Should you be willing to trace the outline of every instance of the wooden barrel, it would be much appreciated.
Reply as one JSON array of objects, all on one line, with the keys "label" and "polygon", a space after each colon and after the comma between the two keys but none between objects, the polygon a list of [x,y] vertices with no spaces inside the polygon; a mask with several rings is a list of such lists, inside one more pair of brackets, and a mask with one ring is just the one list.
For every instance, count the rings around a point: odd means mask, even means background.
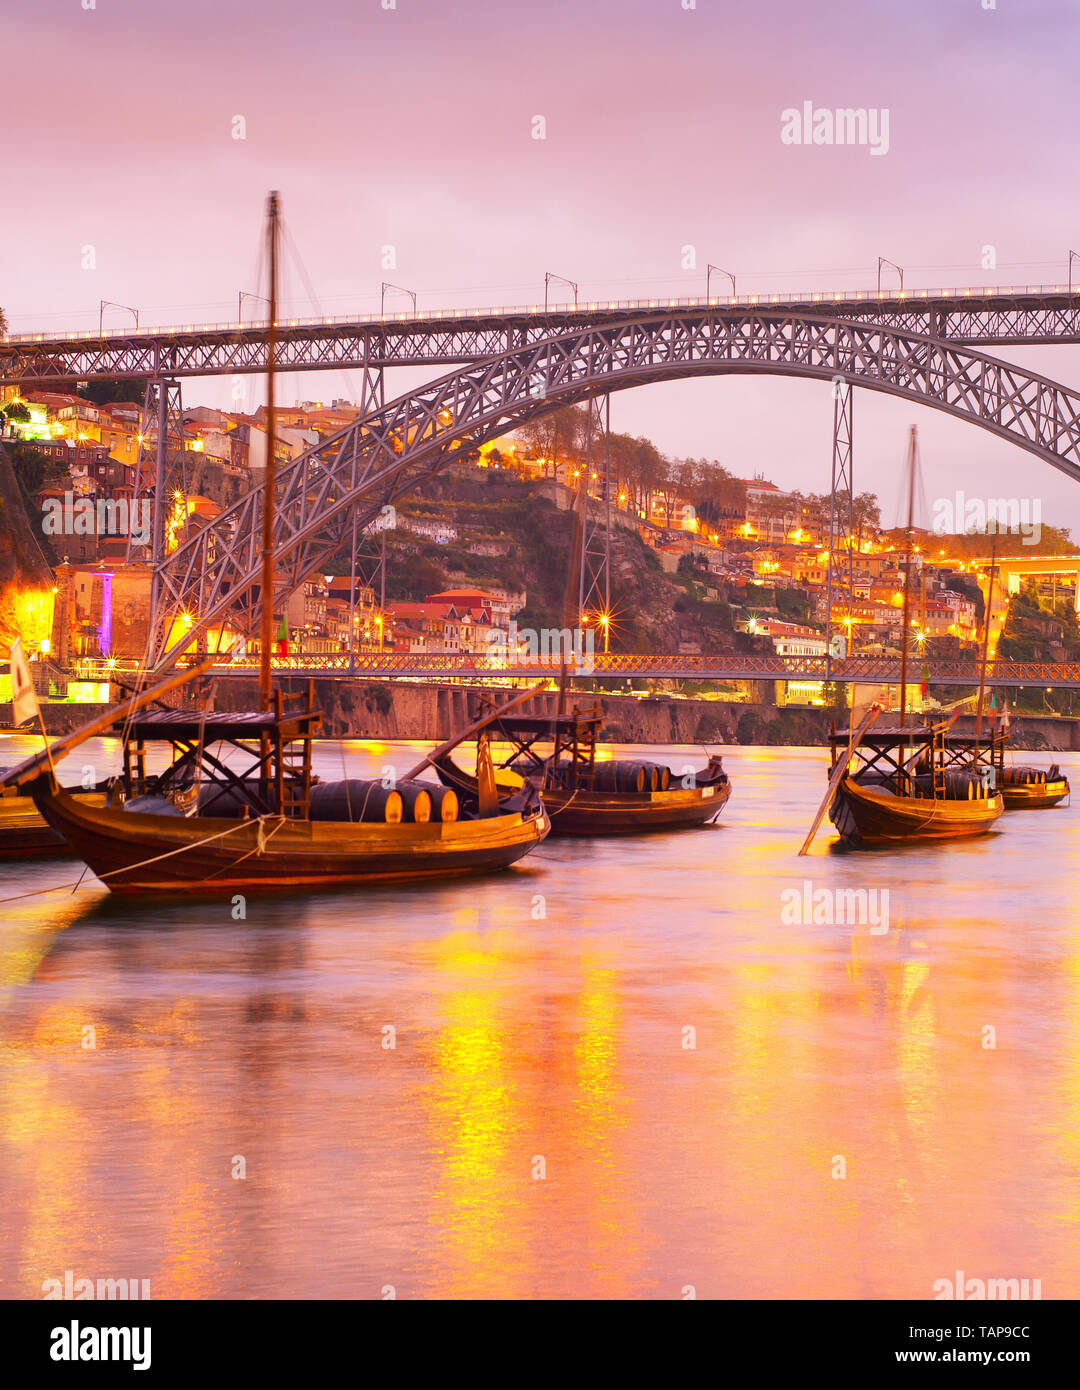
[{"label": "wooden barrel", "polygon": [[396,783],[396,788],[402,800],[403,818],[408,823],[425,824],[430,821],[432,812],[432,800],[429,786],[419,781],[403,781]]},{"label": "wooden barrel", "polygon": [[348,779],[347,783],[343,781],[314,784],[311,789],[310,818],[314,821],[356,821],[400,824],[405,816],[402,794],[394,788],[385,788],[378,779]]},{"label": "wooden barrel", "polygon": [[644,764],[634,762],[617,760],[598,763],[594,765],[592,784],[596,791],[613,791],[639,794],[645,791],[648,784],[648,775]]},{"label": "wooden barrel", "polygon": [[648,774],[644,763],[620,762],[615,765],[618,769],[617,778],[617,785],[620,790],[639,794],[644,792],[648,785]]},{"label": "wooden barrel", "polygon": [[459,802],[457,794],[452,788],[440,786],[432,786],[427,789],[430,795],[432,819],[448,824],[457,822],[459,814]]},{"label": "wooden barrel", "polygon": [[612,761],[596,762],[592,768],[591,785],[597,791],[614,791],[618,789],[618,764]]}]

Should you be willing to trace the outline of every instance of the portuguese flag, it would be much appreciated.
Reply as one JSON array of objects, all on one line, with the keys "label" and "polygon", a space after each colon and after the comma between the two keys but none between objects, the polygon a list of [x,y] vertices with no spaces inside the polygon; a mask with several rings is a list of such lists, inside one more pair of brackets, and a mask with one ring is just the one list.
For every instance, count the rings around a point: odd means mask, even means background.
[{"label": "portuguese flag", "polygon": [[275,641],[274,654],[278,656],[283,656],[287,657],[289,654],[289,639],[286,615],[283,613],[280,626]]}]

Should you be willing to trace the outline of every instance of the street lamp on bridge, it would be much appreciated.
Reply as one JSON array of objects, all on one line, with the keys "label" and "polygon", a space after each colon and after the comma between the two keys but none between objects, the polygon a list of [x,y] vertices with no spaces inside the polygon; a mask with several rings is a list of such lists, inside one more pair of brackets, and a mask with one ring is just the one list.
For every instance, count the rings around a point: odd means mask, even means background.
[{"label": "street lamp on bridge", "polygon": [[407,295],[411,298],[414,316],[417,311],[417,296],[415,292],[395,284],[388,282],[382,282],[381,286],[380,309],[380,314],[385,313],[385,295],[387,290],[393,290]]},{"label": "street lamp on bridge", "polygon": [[578,283],[550,272],[545,272],[545,292],[544,307],[546,313],[549,306],[549,286],[552,281],[557,281],[571,288],[574,298],[574,309],[578,309]]},{"label": "street lamp on bridge", "polygon": [[99,303],[99,337],[103,335],[103,315],[105,307],[114,307],[130,313],[134,316],[136,331],[139,326],[139,317],[138,310],[132,307],[116,303],[111,301],[101,300]]},{"label": "street lamp on bridge", "polygon": [[270,304],[269,299],[264,296],[251,292],[240,291],[238,297],[238,323],[242,323],[242,308],[244,299],[256,299],[261,301],[268,305]]},{"label": "street lamp on bridge", "polygon": [[881,291],[881,283],[882,267],[888,267],[896,271],[899,277],[899,288],[902,293],[904,286],[904,274],[903,270],[900,266],[884,257],[879,255],[877,269],[877,290],[880,295]]},{"label": "street lamp on bridge", "polygon": [[720,274],[725,276],[731,281],[731,292],[733,300],[736,296],[736,280],[733,274],[717,266],[711,264],[707,264],[707,275],[706,296],[707,302],[710,297],[711,274],[715,271]]},{"label": "street lamp on bridge", "polygon": [[1069,293],[1071,293],[1073,288],[1072,270],[1074,259],[1080,259],[1080,252],[1070,249],[1068,253],[1068,285]]}]

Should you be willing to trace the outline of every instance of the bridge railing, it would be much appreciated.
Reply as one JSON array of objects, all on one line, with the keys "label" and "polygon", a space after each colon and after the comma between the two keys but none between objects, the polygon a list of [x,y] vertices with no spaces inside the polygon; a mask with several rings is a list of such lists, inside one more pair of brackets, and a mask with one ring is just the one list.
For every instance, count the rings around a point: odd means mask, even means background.
[{"label": "bridge railing", "polygon": [[[836,658],[729,655],[608,653],[567,663],[570,676],[582,677],[632,676],[675,679],[771,679],[898,684],[901,676],[898,659],[877,657]],[[347,654],[304,653],[271,659],[274,672],[282,674],[353,673],[358,676],[424,676],[432,674],[463,678],[523,678],[558,677],[562,667],[558,657],[514,662],[498,657],[460,653],[357,653],[351,662]],[[1043,684],[1080,683],[1080,662],[1067,663],[990,661],[987,665],[986,684]],[[980,678],[979,664],[973,660],[937,661],[918,664],[908,675],[910,685],[940,681],[978,686]],[[223,656],[215,671],[239,674],[257,670],[257,658]]]},{"label": "bridge railing", "polygon": [[[658,310],[673,308],[736,307],[890,303],[907,304],[924,300],[936,301],[994,297],[1037,298],[1071,293],[1067,284],[1048,285],[932,287],[903,290],[838,290],[783,292],[766,291],[748,295],[685,297],[659,296],[625,300],[601,298],[570,304],[537,304],[417,310],[303,318],[281,318],[277,322],[278,329],[392,325],[400,323],[450,323],[463,319],[582,315],[599,312]],[[145,325],[121,331],[79,330],[56,333],[38,331],[3,335],[0,342],[9,344],[107,341],[112,339],[153,338],[173,335],[268,330],[269,320],[227,321],[163,325]],[[1080,306],[1080,284],[1070,289],[1076,303]]]}]

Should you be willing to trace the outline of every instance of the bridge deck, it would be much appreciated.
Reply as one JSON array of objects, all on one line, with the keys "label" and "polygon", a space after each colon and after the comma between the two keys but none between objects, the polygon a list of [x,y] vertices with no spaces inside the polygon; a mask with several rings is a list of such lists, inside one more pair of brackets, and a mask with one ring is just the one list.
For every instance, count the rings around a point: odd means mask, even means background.
[{"label": "bridge deck", "polygon": [[[586,679],[758,680],[830,681],[841,684],[900,685],[900,660],[862,657],[827,660],[815,657],[671,655],[606,653],[569,669],[571,677]],[[508,665],[505,660],[466,655],[358,654],[351,667],[348,655],[302,655],[273,658],[274,673],[284,676],[366,679],[393,678],[479,681],[557,679],[561,669],[558,661]],[[1080,688],[1080,662],[1045,663],[990,661],[987,667],[986,685],[1001,688]],[[971,660],[921,662],[909,667],[909,685],[916,686],[924,679],[931,686],[978,687],[980,677],[978,661]],[[224,656],[214,675],[254,677],[258,664],[250,658],[237,659]]]},{"label": "bridge deck", "polygon": [[[883,291],[814,291],[702,297],[659,296],[632,300],[600,299],[557,305],[529,305],[281,319],[278,324],[282,371],[299,371],[351,366],[450,365],[492,356],[558,332],[658,312],[751,314],[756,310],[808,312],[849,319],[873,319],[891,327],[959,342],[984,345],[1080,342],[1080,286],[1057,285],[979,286]],[[83,330],[10,334],[0,340],[0,384],[132,377],[190,377],[265,371],[267,321],[157,325],[114,331]]]}]

